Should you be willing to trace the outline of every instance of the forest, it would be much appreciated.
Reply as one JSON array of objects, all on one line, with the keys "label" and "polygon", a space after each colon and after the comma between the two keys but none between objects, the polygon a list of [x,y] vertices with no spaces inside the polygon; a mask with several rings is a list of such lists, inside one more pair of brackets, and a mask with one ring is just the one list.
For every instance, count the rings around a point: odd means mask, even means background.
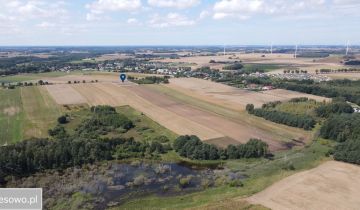
[{"label": "forest", "polygon": [[75,133],[70,135],[63,126],[59,124],[54,128],[49,130],[49,134],[52,139],[30,139],[14,144],[0,147],[0,184],[5,184],[7,176],[15,176],[20,177],[30,175],[36,172],[48,169],[63,169],[104,160],[123,159],[133,157],[145,157],[149,158],[165,152],[172,147],[155,141],[148,143],[138,142],[131,138],[114,138],[102,137],[108,132],[121,128],[123,132],[132,128],[132,122],[126,117],[117,113],[113,107],[107,106],[97,106],[91,108],[92,117],[84,120],[75,130]]},{"label": "forest", "polygon": [[91,57],[95,57],[101,54],[95,53],[66,53],[62,54],[58,54],[52,55],[47,58],[42,58],[34,56],[11,57],[7,58],[0,58],[0,75],[12,75],[20,73],[35,73],[48,72],[56,70],[65,67],[71,66],[72,69],[93,68],[97,68],[97,64],[91,62],[73,63],[72,61],[80,60]]},{"label": "forest", "polygon": [[353,81],[346,79],[342,80],[335,80],[326,82],[316,83],[311,80],[297,81],[299,80],[290,80],[274,83],[277,88],[281,88],[305,93],[310,94],[332,98],[336,98],[337,97],[342,98],[347,101],[360,105],[360,94],[358,91],[360,87],[360,81]]},{"label": "forest", "polygon": [[325,121],[320,131],[320,136],[327,139],[331,139],[340,143],[335,147],[333,153],[335,161],[336,160],[358,164],[360,164],[360,126],[359,128],[360,120],[360,114],[343,114],[339,115],[334,115]]}]

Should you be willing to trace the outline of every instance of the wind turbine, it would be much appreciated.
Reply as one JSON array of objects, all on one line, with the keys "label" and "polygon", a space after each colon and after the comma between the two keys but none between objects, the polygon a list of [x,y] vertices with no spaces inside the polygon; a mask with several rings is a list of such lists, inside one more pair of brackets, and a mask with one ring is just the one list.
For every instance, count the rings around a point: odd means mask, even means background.
[{"label": "wind turbine", "polygon": [[224,57],[226,57],[226,45],[224,43],[224,47],[223,52]]},{"label": "wind turbine", "polygon": [[349,50],[349,41],[347,41],[346,48],[346,56],[348,56]]},{"label": "wind turbine", "polygon": [[294,58],[297,58],[298,47],[298,43],[297,45],[296,43],[295,50]]},{"label": "wind turbine", "polygon": [[272,56],[273,52],[273,43],[271,42],[270,53]]}]

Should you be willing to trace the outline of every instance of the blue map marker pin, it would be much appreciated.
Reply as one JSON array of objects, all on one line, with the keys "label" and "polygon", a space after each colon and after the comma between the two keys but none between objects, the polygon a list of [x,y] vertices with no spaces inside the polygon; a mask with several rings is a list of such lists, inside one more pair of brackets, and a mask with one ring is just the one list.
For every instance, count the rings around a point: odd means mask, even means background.
[{"label": "blue map marker pin", "polygon": [[125,81],[127,76],[125,75],[127,74],[122,73],[121,75],[120,73],[120,78],[123,83]]}]

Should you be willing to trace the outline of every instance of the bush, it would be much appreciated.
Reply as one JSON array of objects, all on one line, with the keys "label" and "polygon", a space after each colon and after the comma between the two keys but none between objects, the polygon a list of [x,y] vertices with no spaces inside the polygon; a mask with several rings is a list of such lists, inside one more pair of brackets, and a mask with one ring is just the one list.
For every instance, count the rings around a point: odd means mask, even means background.
[{"label": "bush", "polygon": [[190,176],[182,177],[180,178],[179,181],[180,186],[183,188],[187,187],[190,183],[192,178],[192,176],[188,175]]},{"label": "bush", "polygon": [[229,186],[232,187],[243,187],[243,184],[240,180],[236,179],[237,180],[233,180],[229,182]]},{"label": "bush", "polygon": [[60,116],[57,120],[59,124],[66,124],[68,122],[67,117],[68,116],[62,115],[64,116]]},{"label": "bush", "polygon": [[246,111],[249,113],[253,113],[254,109],[254,105],[252,104],[247,104],[246,107]]}]

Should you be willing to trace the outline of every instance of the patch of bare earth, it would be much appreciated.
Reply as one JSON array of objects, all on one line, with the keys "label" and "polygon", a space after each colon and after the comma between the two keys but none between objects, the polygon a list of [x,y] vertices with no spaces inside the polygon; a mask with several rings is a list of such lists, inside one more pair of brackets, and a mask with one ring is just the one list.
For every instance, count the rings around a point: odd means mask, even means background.
[{"label": "patch of bare earth", "polygon": [[4,109],[3,108],[3,113],[8,116],[10,117],[15,115],[21,110],[19,109],[21,108],[12,106]]},{"label": "patch of bare earth", "polygon": [[249,202],[255,204],[260,204],[275,210],[305,210],[357,210],[360,206],[360,167],[356,165],[334,161],[329,161],[313,169],[295,174],[284,179],[274,184],[263,191],[256,194],[246,199]]}]

